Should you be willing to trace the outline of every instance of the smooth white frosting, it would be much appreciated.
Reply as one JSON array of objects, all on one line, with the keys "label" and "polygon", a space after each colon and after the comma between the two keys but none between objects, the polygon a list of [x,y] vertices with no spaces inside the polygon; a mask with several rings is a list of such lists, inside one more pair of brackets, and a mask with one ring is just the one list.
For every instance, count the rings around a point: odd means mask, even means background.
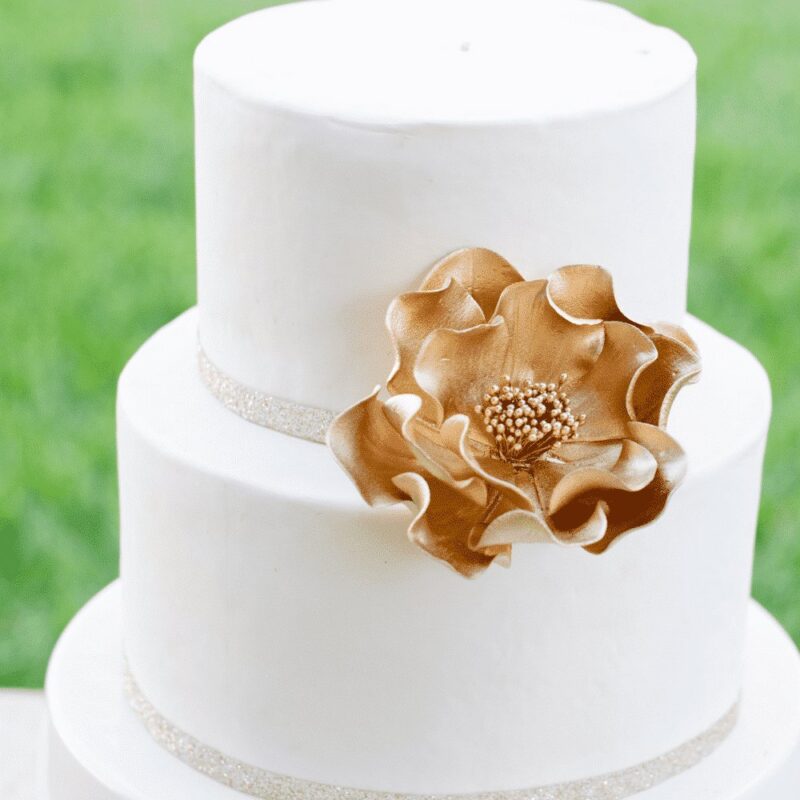
[{"label": "smooth white frosting", "polygon": [[658,755],[706,728],[729,708],[740,691],[745,622],[763,448],[769,413],[769,389],[763,372],[750,354],[698,321],[687,322],[705,356],[703,382],[684,391],[675,406],[671,430],[687,449],[690,473],[659,521],[626,537],[602,557],[552,545],[517,545],[510,570],[494,567],[474,581],[462,579],[409,543],[405,535],[410,513],[401,507],[368,509],[325,448],[246,423],[220,405],[201,384],[194,361],[197,314],[191,311],[154,336],[129,363],[120,381],[118,413],[125,649],[144,693],[167,718],[202,741],[243,761],[300,777],[365,788],[436,792],[508,788],[562,781],[619,769]]},{"label": "smooth white frosting", "polygon": [[574,0],[413,0],[376,3],[372,0],[320,0],[295,6],[289,5],[240,17],[211,34],[198,47],[194,66],[236,95],[261,104],[369,124],[504,122],[516,120],[544,121],[611,111],[646,103],[677,90],[693,77],[697,60],[690,46],[672,30],[648,24],[623,9],[600,2]]},{"label": "smooth white frosting", "polygon": [[599,263],[612,271],[623,309],[642,321],[679,318],[685,310],[695,124],[694,53],[678,35],[649,24],[616,7],[587,0],[318,0],[257,12],[228,24],[203,40],[195,56],[198,289],[201,339],[211,359],[241,383],[299,402],[338,410],[356,401],[387,375],[392,359],[382,320],[391,297],[413,288],[433,262],[460,246],[483,246],[500,251],[528,277],[544,276],[566,263]]},{"label": "smooth white frosting", "polygon": [[[129,708],[120,686],[123,670],[120,643],[120,587],[117,582],[98,595],[76,616],[60,639],[49,665],[47,679],[47,703],[50,718],[46,765],[48,800],[242,800],[245,796],[190,769],[155,743],[138,717]],[[732,734],[712,756],[686,772],[634,797],[640,800],[795,800],[800,772],[800,661],[796,648],[777,622],[752,601],[749,608],[744,682],[739,720]]]}]

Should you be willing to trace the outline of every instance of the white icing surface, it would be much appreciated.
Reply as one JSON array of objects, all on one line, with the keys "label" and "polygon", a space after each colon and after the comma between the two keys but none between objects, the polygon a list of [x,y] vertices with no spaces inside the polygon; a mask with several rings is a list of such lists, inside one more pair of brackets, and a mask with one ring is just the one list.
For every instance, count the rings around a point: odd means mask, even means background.
[{"label": "white icing surface", "polygon": [[[117,582],[93,599],[68,627],[59,642],[48,669],[47,696],[50,719],[50,743],[48,756],[49,800],[241,800],[245,796],[199,774],[156,745],[140,721],[127,706],[122,689],[122,655],[120,651],[120,587]],[[800,660],[795,646],[773,618],[752,601],[748,610],[743,697],[738,725],[717,751],[699,765],[665,783],[635,796],[636,800],[796,800],[800,776]]]},{"label": "white icing surface", "polygon": [[468,245],[497,249],[528,277],[540,277],[567,263],[600,263],[613,273],[622,307],[640,320],[678,319],[684,313],[694,148],[694,55],[685,41],[618,8],[589,0],[382,0],[319,0],[256,12],[210,34],[198,48],[195,63],[198,283],[201,337],[211,360],[239,382],[290,400],[333,409],[347,406],[388,374],[392,357],[382,318],[393,295],[414,289],[428,268],[448,252]]},{"label": "white icing surface", "polygon": [[579,0],[411,0],[377,3],[372,0],[320,0],[242,16],[207,37],[198,48],[194,66],[231,92],[254,102],[365,124],[406,124],[412,122],[506,122],[516,120],[549,120],[614,110],[654,100],[679,88],[693,77],[697,60],[690,46],[673,31],[646,23],[621,8],[604,3]]},{"label": "white icing surface", "polygon": [[194,360],[196,313],[191,311],[153,337],[127,366],[120,383],[118,412],[125,644],[133,671],[146,694],[166,717],[204,742],[247,762],[308,779],[368,788],[431,792],[508,788],[574,779],[629,766],[666,751],[712,724],[732,704],[740,689],[745,615],[769,396],[766,376],[750,354],[701,323],[687,320],[706,360],[704,380],[679,398],[671,430],[686,445],[691,473],[658,522],[627,537],[602,557],[550,545],[515,547],[512,569],[493,568],[472,582],[455,575],[406,541],[407,510],[366,508],[324,447],[261,429],[228,412],[201,386]]}]

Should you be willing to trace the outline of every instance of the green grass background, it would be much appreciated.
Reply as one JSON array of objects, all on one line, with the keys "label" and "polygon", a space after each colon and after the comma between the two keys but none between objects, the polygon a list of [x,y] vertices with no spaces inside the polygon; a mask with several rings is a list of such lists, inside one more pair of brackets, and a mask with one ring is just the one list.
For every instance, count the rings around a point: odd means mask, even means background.
[{"label": "green grass background", "polygon": [[[117,510],[114,439],[115,380],[126,359],[148,335],[194,302],[194,247],[191,79],[191,51],[201,36],[228,19],[267,3],[242,0],[1,0],[0,15],[0,685],[41,685],[49,649],[73,612],[117,573]],[[771,374],[775,398],[759,530],[754,593],[800,639],[800,491],[797,487],[800,444],[800,170],[798,164],[800,133],[800,4],[795,0],[628,0],[625,4],[647,18],[674,27],[692,42],[699,55],[699,132],[690,295],[690,309],[755,352]]]}]

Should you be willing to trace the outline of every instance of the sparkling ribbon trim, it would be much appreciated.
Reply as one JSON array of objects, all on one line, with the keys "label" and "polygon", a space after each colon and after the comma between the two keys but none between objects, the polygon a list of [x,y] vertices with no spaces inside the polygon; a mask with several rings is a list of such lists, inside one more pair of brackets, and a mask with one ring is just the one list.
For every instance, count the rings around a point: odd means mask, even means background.
[{"label": "sparkling ribbon trim", "polygon": [[202,347],[198,343],[198,365],[201,378],[211,393],[230,410],[248,421],[279,432],[318,443],[325,443],[326,431],[336,415],[330,411],[285,400],[245,386],[221,371],[208,357]]},{"label": "sparkling ribbon trim", "polygon": [[665,754],[623,770],[585,779],[524,789],[491,791],[463,794],[444,794],[428,795],[366,790],[319,783],[276,773],[241,762],[203,744],[165,719],[144,696],[130,672],[126,668],[125,689],[132,707],[157,743],[187,765],[221,784],[260,800],[621,800],[653,787],[695,766],[714,751],[725,739],[734,727],[738,714],[738,702],[707,730]]}]

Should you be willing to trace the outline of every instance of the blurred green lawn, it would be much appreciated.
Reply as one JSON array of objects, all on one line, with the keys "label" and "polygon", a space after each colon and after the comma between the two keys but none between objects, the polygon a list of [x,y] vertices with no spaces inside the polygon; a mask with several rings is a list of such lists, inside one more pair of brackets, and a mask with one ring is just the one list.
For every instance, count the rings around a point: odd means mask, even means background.
[{"label": "blurred green lawn", "polygon": [[[191,54],[201,36],[227,19],[269,3],[243,0],[74,0],[3,0],[0,10],[0,530],[0,685],[40,685],[54,638],[81,604],[116,575],[117,513],[114,438],[114,382],[126,359],[149,334],[194,302],[194,271]],[[693,43],[699,55],[699,133],[690,296],[691,310],[757,353],[772,377],[775,399],[759,531],[754,593],[800,639],[800,491],[797,487],[800,444],[800,168],[800,102],[800,4],[795,0],[628,0],[624,4],[654,21],[674,27]]]}]

